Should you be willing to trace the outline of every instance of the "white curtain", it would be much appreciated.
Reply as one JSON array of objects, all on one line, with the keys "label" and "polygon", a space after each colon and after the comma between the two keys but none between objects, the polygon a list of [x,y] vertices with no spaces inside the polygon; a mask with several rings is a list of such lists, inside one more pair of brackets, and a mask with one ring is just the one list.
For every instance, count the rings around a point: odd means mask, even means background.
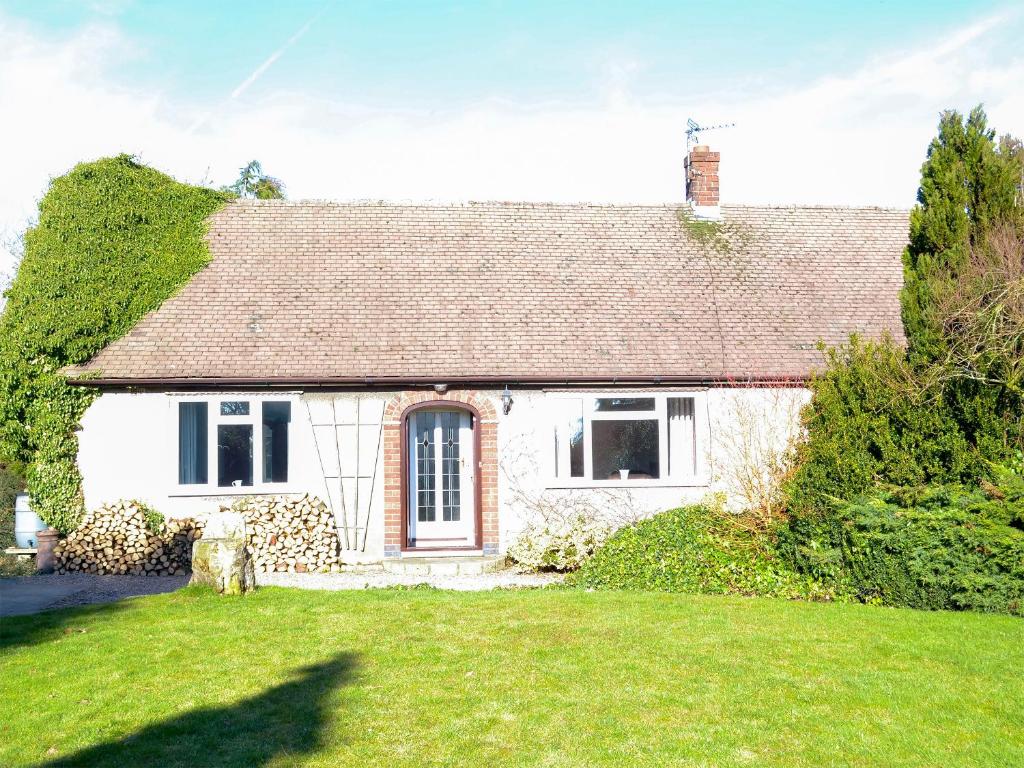
[{"label": "white curtain", "polygon": [[695,426],[695,402],[693,397],[668,398],[669,466],[669,475],[677,477],[688,477],[696,474]]}]

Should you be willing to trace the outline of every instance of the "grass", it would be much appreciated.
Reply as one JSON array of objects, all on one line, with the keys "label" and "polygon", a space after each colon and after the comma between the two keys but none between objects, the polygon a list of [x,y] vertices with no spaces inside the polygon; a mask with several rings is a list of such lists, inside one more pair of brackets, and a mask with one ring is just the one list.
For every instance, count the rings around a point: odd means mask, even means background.
[{"label": "grass", "polygon": [[178,593],[5,620],[0,627],[0,765],[99,766],[592,766],[596,765],[773,766],[1024,766],[1024,621],[1003,616],[943,613],[751,599],[556,590],[464,594],[426,590],[326,593],[265,589],[244,598],[225,598],[189,588]]}]

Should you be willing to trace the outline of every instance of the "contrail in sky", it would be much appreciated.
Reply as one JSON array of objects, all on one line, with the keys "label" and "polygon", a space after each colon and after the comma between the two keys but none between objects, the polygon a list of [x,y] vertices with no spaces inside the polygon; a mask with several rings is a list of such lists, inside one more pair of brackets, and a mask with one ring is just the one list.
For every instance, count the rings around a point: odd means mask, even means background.
[{"label": "contrail in sky", "polygon": [[[328,6],[326,5],[315,14],[280,47],[276,50],[239,84],[231,93],[227,100],[233,100],[238,98],[270,68],[282,55],[305,35],[317,19],[321,16]],[[192,133],[208,121],[213,112],[207,112],[199,117],[188,129],[188,133]]]},{"label": "contrail in sky", "polygon": [[322,13],[322,9],[308,21],[278,49],[274,52],[262,63],[242,82],[230,94],[231,99],[237,98],[257,80],[291,47],[307,32],[315,20]]}]

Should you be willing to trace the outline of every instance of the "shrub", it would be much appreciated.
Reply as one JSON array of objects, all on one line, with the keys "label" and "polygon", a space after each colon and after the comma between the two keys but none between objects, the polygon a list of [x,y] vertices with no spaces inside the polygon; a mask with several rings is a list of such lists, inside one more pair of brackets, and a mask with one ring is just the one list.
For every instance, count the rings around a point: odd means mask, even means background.
[{"label": "shrub", "polygon": [[78,421],[96,394],[91,389],[69,386],[60,372],[63,366],[84,362],[112,340],[117,339],[186,283],[210,259],[204,238],[205,220],[232,195],[183,184],[124,155],[81,164],[52,182],[39,207],[38,224],[26,233],[23,259],[9,291],[0,324],[0,461],[24,463],[33,507],[46,522],[64,533],[73,529],[83,513],[81,478],[76,465]]},{"label": "shrub", "polygon": [[998,142],[980,105],[966,117],[952,110],[943,113],[921,170],[918,203],[910,215],[909,243],[905,253],[901,310],[908,351],[888,340],[881,343],[852,342],[827,354],[827,371],[812,382],[813,403],[804,416],[809,437],[800,450],[800,468],[789,488],[795,509],[827,508],[831,499],[852,499],[877,485],[974,484],[987,477],[988,462],[1005,463],[1015,450],[1024,449],[1024,266],[1024,210],[1019,203],[1019,185],[1024,159],[1021,142],[1006,136]]},{"label": "shrub", "polygon": [[936,395],[907,363],[903,349],[889,339],[871,343],[852,337],[848,345],[826,351],[827,366],[824,372],[811,381],[812,401],[803,413],[808,438],[797,447],[797,469],[788,487],[791,509],[827,508],[831,499],[850,499],[867,491],[877,483],[906,486],[930,483],[971,482],[984,475],[988,465],[968,440],[942,398]]},{"label": "shrub", "polygon": [[582,514],[574,514],[563,517],[553,517],[527,525],[508,549],[507,555],[519,565],[530,570],[553,570],[563,572],[577,570],[611,534],[612,527],[607,523]]},{"label": "shrub", "polygon": [[21,558],[11,555],[0,553],[0,578],[30,576],[36,574],[35,558]]},{"label": "shrub", "polygon": [[138,500],[133,500],[129,502],[142,514],[145,521],[146,528],[152,533],[156,535],[161,535],[164,531],[166,522],[165,517],[162,513],[145,503]]},{"label": "shrub", "polygon": [[14,512],[15,498],[17,494],[23,486],[24,481],[15,468],[0,464],[0,550],[15,545],[15,516]]},{"label": "shrub", "polygon": [[759,595],[791,598],[826,596],[811,580],[791,570],[775,556],[770,538],[730,521],[726,513],[701,504],[672,510],[619,530],[584,564],[571,580],[577,586],[600,589],[630,589],[693,593]]},{"label": "shrub", "polygon": [[1000,472],[1000,483],[971,491],[955,485],[881,490],[849,502],[837,502],[832,508],[794,516],[780,535],[779,550],[796,569],[815,579],[848,588],[858,599],[887,605],[929,609],[973,610],[1024,615],[1024,478]]}]

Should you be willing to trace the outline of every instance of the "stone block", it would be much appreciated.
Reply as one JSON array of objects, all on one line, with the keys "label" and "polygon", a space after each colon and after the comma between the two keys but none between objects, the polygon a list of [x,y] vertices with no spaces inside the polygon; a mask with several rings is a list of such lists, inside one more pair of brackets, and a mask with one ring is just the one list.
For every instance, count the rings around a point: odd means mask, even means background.
[{"label": "stone block", "polygon": [[192,561],[192,575],[190,583],[209,586],[219,593],[233,595],[242,594],[255,588],[255,582],[252,562],[246,553],[245,537],[240,538],[203,538],[196,541],[193,546]]}]

